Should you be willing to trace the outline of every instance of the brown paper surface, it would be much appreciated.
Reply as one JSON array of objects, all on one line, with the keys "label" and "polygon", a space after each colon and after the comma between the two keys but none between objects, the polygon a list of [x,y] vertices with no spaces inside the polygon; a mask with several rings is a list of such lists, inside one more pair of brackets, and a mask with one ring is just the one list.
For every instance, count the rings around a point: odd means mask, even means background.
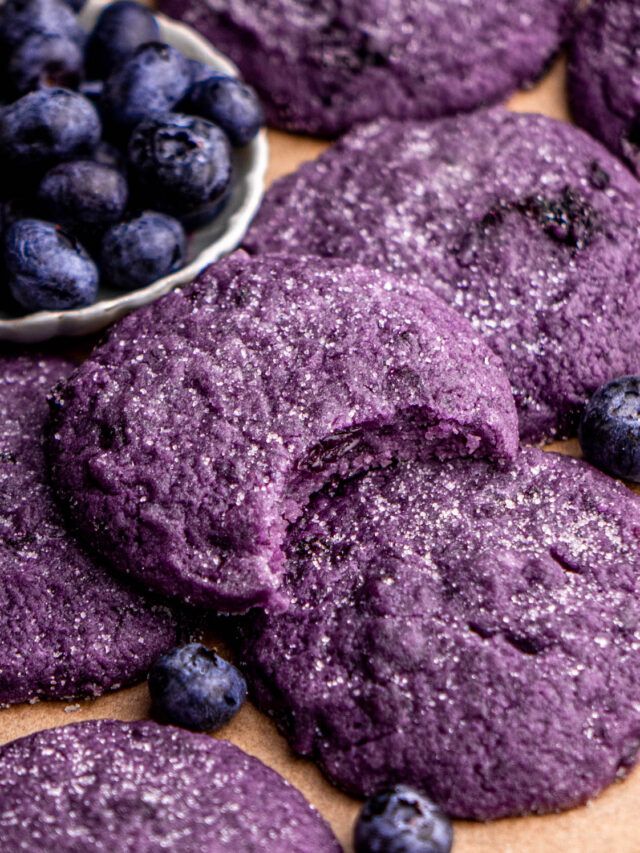
[{"label": "brown paper surface", "polygon": [[[625,781],[614,785],[587,806],[558,815],[511,819],[485,824],[456,822],[455,853],[640,853],[640,768]],[[359,804],[332,787],[312,764],[293,755],[271,722],[247,704],[234,720],[217,735],[228,739],[274,768],[298,787],[329,821],[346,851],[350,853],[352,828]],[[94,700],[76,703],[48,702],[15,707],[0,711],[0,744],[38,730],[93,718],[137,719],[147,717],[149,698],[144,684]],[[508,104],[514,110],[540,112],[559,118],[568,118],[564,87],[564,63],[561,59],[542,83],[531,91],[515,95]],[[268,182],[293,170],[303,161],[313,159],[327,146],[320,141],[300,138],[279,132],[270,132],[271,154]],[[579,453],[576,441],[548,448],[575,455]]]}]

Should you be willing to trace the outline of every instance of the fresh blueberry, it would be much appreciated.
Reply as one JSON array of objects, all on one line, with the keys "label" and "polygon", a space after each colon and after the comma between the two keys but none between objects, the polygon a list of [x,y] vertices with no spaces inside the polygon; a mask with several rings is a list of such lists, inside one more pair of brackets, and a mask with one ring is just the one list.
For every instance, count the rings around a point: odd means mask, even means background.
[{"label": "fresh blueberry", "polygon": [[449,819],[430,799],[406,785],[397,785],[391,789],[373,796],[364,804],[355,827],[354,840],[355,853],[449,853],[453,840],[453,830]]},{"label": "fresh blueberry", "polygon": [[246,699],[246,683],[239,671],[232,665],[201,644],[193,643],[172,650],[158,659],[149,672],[148,681],[152,704],[152,713],[160,720],[196,731],[214,731],[229,721],[237,712]]},{"label": "fresh blueberry", "polygon": [[107,76],[133,54],[138,47],[149,42],[159,42],[160,32],[155,18],[151,11],[133,0],[119,0],[104,9],[99,16],[95,26],[87,41],[86,54],[87,74],[100,78]]},{"label": "fresh blueberry", "polygon": [[167,44],[152,42],[141,47],[107,78],[102,100],[104,112],[112,126],[122,133],[128,132],[140,122],[146,119],[161,116],[172,110],[185,93],[190,83],[190,70],[187,60],[178,50]]},{"label": "fresh blueberry", "polygon": [[587,404],[581,419],[579,430],[579,439],[585,458],[595,466],[614,476],[640,482],[640,376],[625,376],[606,383],[598,389]]},{"label": "fresh blueberry", "polygon": [[79,25],[73,12],[63,0],[7,0],[0,8],[0,44],[7,50],[15,49],[30,36],[36,34],[45,35],[50,34],[64,37],[82,46],[85,40],[85,34]]},{"label": "fresh blueberry", "polygon": [[184,231],[180,223],[171,217],[155,212],[145,212],[139,216],[113,226],[106,232],[102,240],[100,255],[100,264],[103,277],[110,285],[123,290],[131,290],[143,287],[177,270],[183,265],[186,251],[186,239]]},{"label": "fresh blueberry", "polygon": [[7,70],[9,83],[15,93],[20,96],[32,90],[48,86],[59,86],[69,88],[76,88],[80,82],[83,72],[83,54],[79,46],[64,36],[35,34],[29,37],[14,50],[10,57]]},{"label": "fresh blueberry", "polygon": [[174,114],[140,123],[132,135],[128,149],[128,160],[131,176],[145,202],[150,206],[179,216],[222,198],[228,189],[231,178],[231,161],[229,144],[225,135],[217,126],[206,120],[195,117]]},{"label": "fresh blueberry", "polygon": [[78,14],[83,8],[85,6],[86,0],[64,0],[65,3],[71,8],[74,13]]},{"label": "fresh blueberry", "polygon": [[57,165],[46,174],[40,184],[37,200],[43,213],[47,218],[60,224],[79,235],[91,237],[122,219],[128,200],[128,190],[127,183],[122,173],[116,169],[90,160],[76,160]]},{"label": "fresh blueberry", "polygon": [[29,311],[46,310],[63,310],[87,306],[96,300],[98,286],[98,270],[83,246],[72,236],[59,226],[36,219],[22,219],[13,223],[7,231],[4,241],[4,262],[10,291],[17,303]]},{"label": "fresh blueberry", "polygon": [[6,166],[30,169],[50,165],[90,153],[98,143],[101,133],[101,123],[95,107],[85,98],[79,94],[63,88],[47,88],[29,93],[0,112],[0,161],[4,160]]},{"label": "fresh blueberry", "polygon": [[258,98],[254,90],[240,81],[230,77],[218,75],[193,84],[189,89],[181,106],[186,111],[210,120],[222,128],[228,136],[232,144],[237,147],[244,146],[255,137],[264,123],[264,114]]}]

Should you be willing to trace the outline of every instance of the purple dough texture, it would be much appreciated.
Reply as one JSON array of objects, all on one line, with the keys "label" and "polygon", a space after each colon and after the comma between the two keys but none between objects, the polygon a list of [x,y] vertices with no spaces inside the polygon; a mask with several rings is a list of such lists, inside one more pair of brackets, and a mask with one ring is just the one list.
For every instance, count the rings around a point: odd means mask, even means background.
[{"label": "purple dough texture", "polygon": [[636,174],[640,176],[640,6],[636,0],[598,0],[587,9],[571,46],[568,79],[571,108],[576,121],[626,161]]},{"label": "purple dough texture", "polygon": [[114,579],[82,550],[64,526],[47,479],[41,436],[47,413],[46,395],[52,385],[70,373],[74,366],[59,358],[29,355],[1,355],[0,360],[0,706],[40,698],[67,698],[96,695],[142,678],[155,658],[176,643],[181,633],[177,620],[167,607],[150,602],[127,584]]},{"label": "purple dough texture", "polygon": [[370,265],[417,273],[432,290],[468,318],[502,360],[510,377],[519,413],[521,439],[532,443],[573,434],[584,402],[600,384],[616,376],[640,372],[640,185],[608,151],[575,127],[538,115],[516,115],[500,108],[430,124],[378,122],[354,131],[316,161],[277,182],[269,192],[245,244],[250,253],[281,251],[342,257]]},{"label": "purple dough texture", "polygon": [[297,517],[310,494],[330,478],[403,458],[476,454],[504,462],[516,455],[517,421],[509,385],[499,363],[463,319],[417,283],[334,260],[276,257],[252,259],[241,252],[209,268],[196,282],[122,321],[57,396],[50,440],[54,474],[69,509],[86,536],[103,554],[151,587],[191,602],[233,612],[257,605],[280,607],[281,543],[288,523]]},{"label": "purple dough texture", "polygon": [[355,124],[380,117],[429,119],[490,104],[537,77],[570,31],[576,0],[495,0],[474,3],[467,0],[439,0],[427,3],[422,0],[303,0],[160,0],[159,9],[194,26],[238,64],[247,80],[259,90],[270,124],[289,130],[336,136]]},{"label": "purple dough texture", "polygon": [[148,722],[126,723],[102,719],[39,732],[0,748],[0,830],[5,850],[51,850],[74,853],[78,851],[152,853],[169,850],[179,853],[222,853],[226,851],[268,851],[272,853],[339,853],[339,846],[327,824],[300,793],[274,771],[227,742]]},{"label": "purple dough texture", "polygon": [[529,448],[507,472],[473,459],[409,464],[372,473],[341,488],[337,493],[317,496],[287,540],[289,612],[279,615],[255,615],[244,628],[242,660],[257,704],[275,717],[294,749],[317,760],[332,781],[355,795],[367,795],[393,782],[407,783],[425,791],[454,816],[481,819],[565,809],[583,802],[630,769],[640,745],[640,501],[630,491],[578,461]]}]

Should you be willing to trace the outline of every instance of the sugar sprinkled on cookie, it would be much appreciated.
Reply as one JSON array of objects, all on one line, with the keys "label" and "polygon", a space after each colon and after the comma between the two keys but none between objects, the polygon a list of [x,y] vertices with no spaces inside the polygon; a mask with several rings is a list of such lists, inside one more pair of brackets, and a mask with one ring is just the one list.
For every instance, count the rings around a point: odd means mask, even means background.
[{"label": "sugar sprinkled on cookie", "polygon": [[82,550],[65,526],[54,499],[54,491],[48,481],[42,446],[42,431],[47,413],[46,397],[52,385],[69,375],[74,365],[57,357],[1,354],[0,359],[0,705],[42,698],[68,698],[98,694],[144,677],[150,664],[159,654],[174,645],[180,634],[178,623],[168,608],[144,598],[142,592],[113,577],[93,560],[91,553]]},{"label": "sugar sprinkled on cookie", "polygon": [[426,284],[469,319],[504,362],[516,396],[522,439],[531,443],[574,434],[582,405],[600,384],[617,376],[640,372],[638,313],[640,309],[640,185],[606,149],[576,128],[540,115],[519,115],[496,109],[430,124],[379,122],[357,129],[315,161],[273,185],[244,244],[250,252],[283,251],[339,257],[419,274]]},{"label": "sugar sprinkled on cookie", "polygon": [[230,743],[149,722],[126,723],[102,719],[39,732],[0,748],[0,830],[6,850],[35,849],[114,851],[205,850],[209,853],[248,850],[275,853],[339,853],[339,846],[327,824],[298,791],[275,772]]},{"label": "sugar sprinkled on cookie", "polygon": [[462,0],[351,0],[339,3],[324,0],[230,0],[160,0],[161,10],[194,26],[238,64],[247,80],[258,88],[272,124],[289,130],[334,136],[357,123],[386,115],[396,118],[430,118],[474,108],[495,101],[538,76],[568,34],[575,0],[495,0],[479,3]]},{"label": "sugar sprinkled on cookie", "polygon": [[281,607],[282,544],[287,524],[298,516],[310,494],[330,479],[402,458],[475,455],[505,463],[515,456],[517,441],[515,409],[503,368],[464,319],[414,281],[338,261],[277,257],[251,259],[241,252],[209,268],[198,281],[122,321],[55,398],[50,440],[55,476],[67,505],[86,536],[107,558],[153,588],[195,603],[233,612],[258,605]]},{"label": "sugar sprinkled on cookie", "polygon": [[277,720],[294,749],[316,759],[333,782],[355,795],[369,795],[396,783],[416,786],[453,816],[482,819],[563,809],[580,804],[625,773],[637,759],[640,712],[639,500],[635,495],[582,462],[533,449],[523,452],[509,471],[498,472],[489,463],[464,460],[405,465],[370,474],[317,499],[289,535],[287,585],[292,604],[286,615],[257,615],[245,629],[244,664],[253,698]]}]

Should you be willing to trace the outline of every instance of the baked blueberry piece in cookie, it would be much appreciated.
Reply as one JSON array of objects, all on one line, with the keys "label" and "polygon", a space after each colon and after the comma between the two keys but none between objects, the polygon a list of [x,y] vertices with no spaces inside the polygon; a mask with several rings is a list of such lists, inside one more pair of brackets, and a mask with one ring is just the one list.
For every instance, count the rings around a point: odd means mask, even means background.
[{"label": "baked blueberry piece in cookie", "polygon": [[181,852],[266,851],[270,853],[339,853],[340,848],[328,825],[297,790],[274,771],[227,742],[148,722],[133,723],[99,720],[39,732],[0,747],[0,830],[6,850],[95,851],[99,853],[173,850]]},{"label": "baked blueberry piece in cookie", "polygon": [[640,328],[636,320],[640,310],[640,185],[608,151],[577,128],[539,115],[516,115],[500,108],[430,124],[378,122],[354,131],[317,160],[278,182],[269,192],[245,245],[250,252],[282,251],[344,257],[364,263],[417,273],[432,289],[467,317],[502,359],[511,380],[519,411],[522,440],[533,442],[574,433],[583,403],[603,382],[618,376],[640,372]]},{"label": "baked blueberry piece in cookie", "polygon": [[625,161],[640,176],[640,5],[634,0],[599,0],[589,6],[572,41],[568,77],[571,108],[576,121]]},{"label": "baked blueberry piece in cookie", "polygon": [[80,549],[63,524],[47,479],[41,441],[47,410],[46,396],[51,386],[71,372],[72,364],[54,357],[0,355],[0,706],[40,698],[69,698],[99,693],[142,678],[157,655],[174,645],[180,636],[176,620],[167,607],[153,604],[123,582],[113,578]]},{"label": "baked blueberry piece in cookie", "polygon": [[515,409],[504,371],[467,322],[416,282],[343,262],[279,256],[253,259],[241,252],[206,270],[197,281],[123,320],[55,397],[50,435],[53,470],[65,503],[86,537],[104,556],[151,587],[190,602],[232,612],[256,605],[278,607],[284,603],[278,589],[283,566],[280,547],[287,524],[298,516],[310,494],[335,475],[343,476],[399,458],[474,455],[505,462],[514,457],[518,438]]},{"label": "baked blueberry piece in cookie", "polygon": [[496,0],[476,4],[463,0],[357,0],[235,0],[159,0],[161,10],[194,26],[238,64],[248,82],[257,88],[265,106],[269,123],[284,129],[335,136],[355,124],[385,115],[397,118],[432,118],[495,102],[524,83],[536,78],[569,32],[576,0]]},{"label": "baked blueberry piece in cookie", "polygon": [[333,782],[355,795],[369,795],[398,782],[417,787],[453,816],[480,819],[569,808],[590,798],[629,769],[637,758],[640,730],[640,671],[638,663],[640,619],[640,501],[629,490],[579,461],[529,448],[508,471],[474,459],[405,464],[359,477],[330,494],[316,496],[288,537],[286,588],[292,601],[286,614],[249,616],[241,662],[254,700],[277,720],[294,749],[317,760]]}]

